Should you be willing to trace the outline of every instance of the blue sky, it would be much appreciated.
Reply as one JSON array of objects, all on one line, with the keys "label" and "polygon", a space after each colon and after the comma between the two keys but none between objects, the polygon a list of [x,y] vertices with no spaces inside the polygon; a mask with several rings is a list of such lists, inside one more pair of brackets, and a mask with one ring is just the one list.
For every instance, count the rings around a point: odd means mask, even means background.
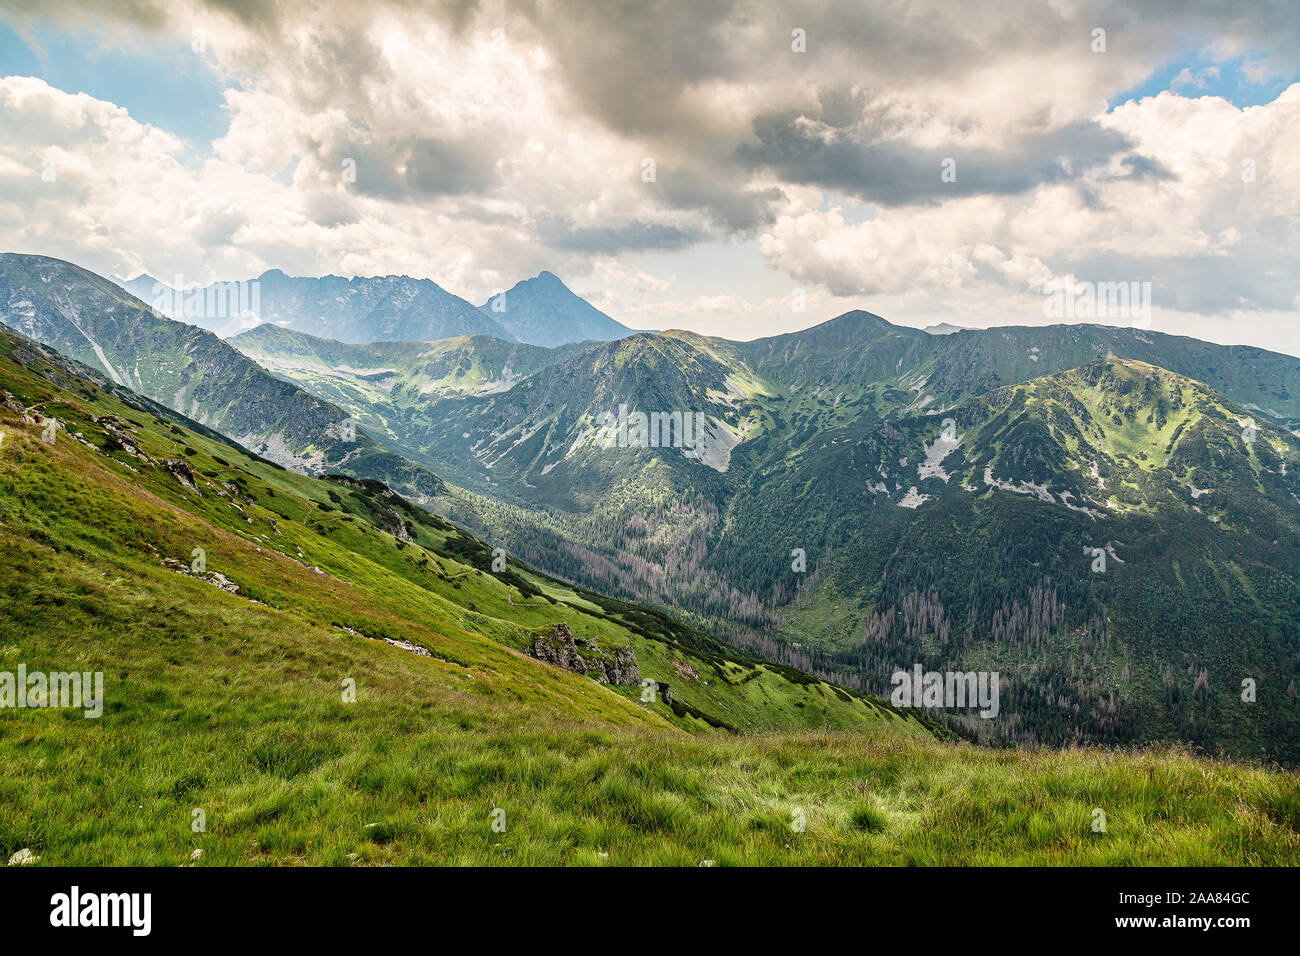
[{"label": "blue sky", "polygon": [[[1113,98],[1112,105],[1118,105],[1133,99],[1156,95],[1169,90],[1188,96],[1219,96],[1239,107],[1257,106],[1271,102],[1292,83],[1300,79],[1300,64],[1291,72],[1283,76],[1270,76],[1259,82],[1250,82],[1243,73],[1243,66],[1248,72],[1253,60],[1249,55],[1218,63],[1206,55],[1194,55],[1173,60],[1155,69],[1143,83]],[[1188,75],[1190,82],[1174,84],[1179,75]],[[1300,5],[1295,13],[1300,17]]]},{"label": "blue sky", "polygon": [[186,43],[154,35],[126,46],[118,39],[83,29],[36,28],[21,33],[0,22],[0,75],[33,75],[68,93],[84,93],[126,108],[136,120],[154,125],[188,140],[199,154],[206,152],[210,142],[224,134],[230,120],[223,109],[222,89],[235,83],[223,79]]}]

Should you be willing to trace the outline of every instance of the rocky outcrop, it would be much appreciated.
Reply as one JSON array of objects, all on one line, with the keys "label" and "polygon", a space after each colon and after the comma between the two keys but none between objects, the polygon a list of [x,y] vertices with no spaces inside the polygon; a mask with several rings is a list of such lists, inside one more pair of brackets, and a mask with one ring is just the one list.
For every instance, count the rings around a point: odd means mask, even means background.
[{"label": "rocky outcrop", "polygon": [[641,685],[641,671],[634,650],[629,646],[617,646],[611,659],[593,642],[585,638],[577,638],[566,623],[555,624],[549,633],[535,638],[529,653],[536,658],[570,671],[589,675],[599,682],[620,685]]},{"label": "rocky outcrop", "polygon": [[198,493],[191,468],[183,458],[168,458],[161,462],[162,466],[181,484],[189,490]]}]

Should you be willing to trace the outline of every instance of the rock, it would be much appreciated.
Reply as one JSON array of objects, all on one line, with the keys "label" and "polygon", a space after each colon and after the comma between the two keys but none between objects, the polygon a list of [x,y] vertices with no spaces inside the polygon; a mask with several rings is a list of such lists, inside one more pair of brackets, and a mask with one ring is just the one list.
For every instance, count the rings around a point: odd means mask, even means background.
[{"label": "rock", "polygon": [[698,866],[701,867],[712,867],[716,864],[714,860],[702,860]]},{"label": "rock", "polygon": [[27,865],[37,863],[40,858],[28,848],[22,848],[9,858],[7,866]]},{"label": "rock", "polygon": [[372,519],[375,525],[392,534],[397,540],[409,543],[415,542],[407,524],[397,512],[390,508],[382,506],[376,506]]},{"label": "rock", "polygon": [[168,458],[161,462],[162,466],[180,483],[188,489],[197,493],[197,489],[191,468],[183,458]]},{"label": "rock", "polygon": [[15,413],[24,423],[31,423],[32,419],[27,413],[26,409],[8,390],[0,391],[0,398],[4,407]]},{"label": "rock", "polygon": [[[239,591],[239,587],[225,578],[225,576],[219,572],[212,571],[207,573],[205,580],[217,587],[230,593],[235,593]],[[201,574],[200,577],[205,577]]]},{"label": "rock", "polygon": [[629,645],[616,648],[612,659],[589,640],[576,638],[568,624],[561,622],[553,626],[549,633],[535,638],[529,653],[534,657],[575,673],[590,674],[597,682],[621,685],[641,685],[641,673],[635,652]]},{"label": "rock", "polygon": [[674,669],[682,679],[699,680],[698,670],[688,662],[680,659],[674,659],[671,663]]},{"label": "rock", "polygon": [[195,848],[192,852],[189,857],[190,861],[198,861],[202,856],[203,851],[199,848]]},{"label": "rock", "polygon": [[116,416],[108,415],[95,418],[96,424],[100,425],[106,437],[105,447],[112,449],[120,449],[133,456],[139,456],[139,450],[137,441],[121,424]]}]

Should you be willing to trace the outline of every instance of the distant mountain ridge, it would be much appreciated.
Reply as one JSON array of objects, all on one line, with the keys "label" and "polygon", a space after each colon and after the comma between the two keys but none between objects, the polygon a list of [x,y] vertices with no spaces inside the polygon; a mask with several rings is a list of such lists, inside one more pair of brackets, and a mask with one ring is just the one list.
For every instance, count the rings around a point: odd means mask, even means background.
[{"label": "distant mountain ridge", "polygon": [[178,289],[146,273],[129,280],[114,276],[110,279],[161,313],[228,338],[265,323],[352,345],[386,341],[429,341],[471,335],[484,335],[508,342],[553,346],[585,341],[608,341],[633,332],[572,292],[555,274],[545,271],[493,297],[478,308],[429,280],[398,276],[344,278],[339,276],[292,277],[275,268],[249,281],[212,283]]},{"label": "distant mountain ridge", "polygon": [[[1004,719],[961,725],[962,732],[1001,742],[1131,744],[1175,740],[1212,752],[1292,762],[1300,713],[1300,464],[1300,359],[1260,349],[1223,346],[1135,328],[1082,325],[966,330],[938,336],[858,310],[801,331],[741,343],[677,330],[554,349],[471,335],[442,341],[348,345],[264,324],[235,343],[302,388],[336,402],[397,451],[454,482],[431,503],[439,513],[546,572],[613,594],[674,609],[692,623],[784,663],[871,693],[885,692],[892,667],[1000,672],[1004,677]],[[703,443],[611,440],[608,415],[700,418]],[[86,308],[67,309],[63,292],[51,302],[68,344],[95,361],[82,333]],[[6,300],[25,317],[50,284],[39,275]],[[1249,677],[1268,706],[1241,707],[1242,679]],[[145,351],[139,375],[167,374],[169,362]]]},{"label": "distant mountain ridge", "polygon": [[147,275],[120,284],[164,314],[227,337],[266,321],[311,334],[352,344],[379,341],[427,341],[468,334],[486,334],[512,342],[515,338],[492,318],[430,280],[399,276],[345,278],[340,276],[294,277],[274,268],[251,280],[239,282],[216,282],[200,287],[177,290]]}]

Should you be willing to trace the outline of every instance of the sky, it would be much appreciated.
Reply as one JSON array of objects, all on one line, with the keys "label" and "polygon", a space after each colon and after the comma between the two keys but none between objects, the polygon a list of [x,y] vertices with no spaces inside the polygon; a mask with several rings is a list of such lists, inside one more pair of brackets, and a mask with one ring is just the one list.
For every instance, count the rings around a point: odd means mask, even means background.
[{"label": "sky", "polygon": [[475,303],[546,269],[629,328],[682,328],[741,340],[807,327],[859,307],[899,324],[981,326],[1053,323],[1052,291],[1085,283],[1132,283],[1133,301],[1073,317],[1300,353],[1300,13],[1294,0],[779,2],[658,3],[653,0],[328,4],[303,0],[0,0],[0,251],[47,254],[128,279],[145,272],[172,284],[249,278],[273,267],[294,275],[409,275],[430,279]]}]

